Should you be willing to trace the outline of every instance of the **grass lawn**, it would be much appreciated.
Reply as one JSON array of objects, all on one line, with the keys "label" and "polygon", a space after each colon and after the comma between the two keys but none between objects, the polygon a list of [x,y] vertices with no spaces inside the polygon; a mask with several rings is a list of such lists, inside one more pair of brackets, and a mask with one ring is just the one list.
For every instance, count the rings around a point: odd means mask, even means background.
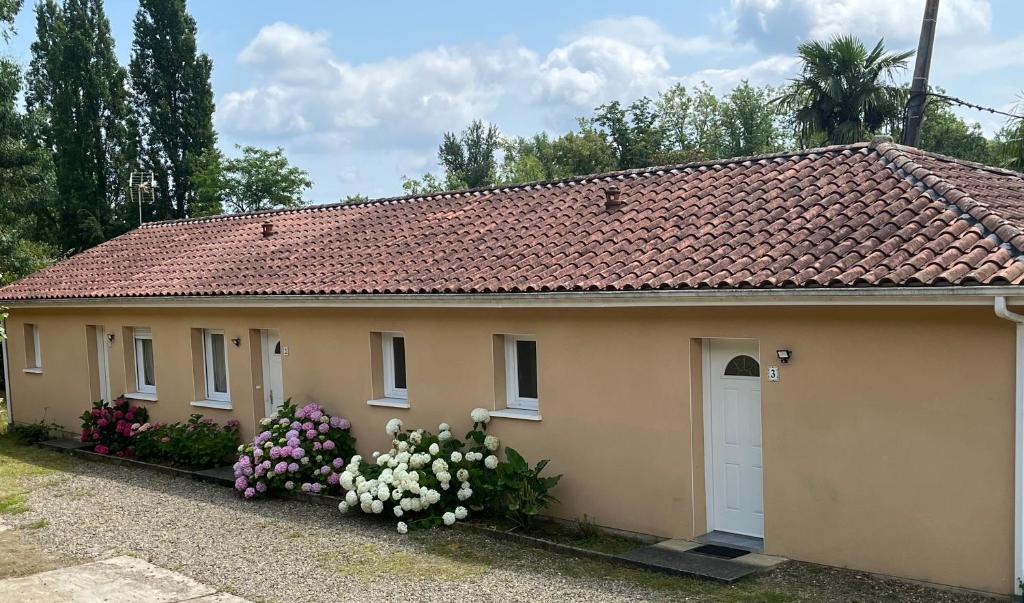
[{"label": "grass lawn", "polygon": [[[65,456],[33,447],[22,446],[14,442],[10,436],[3,434],[0,438],[0,524],[6,524],[17,516],[30,510],[25,500],[30,488],[46,487],[52,480],[38,478],[49,476],[59,480],[61,471],[69,466],[69,459]],[[0,579],[25,575],[53,569],[67,563],[45,553],[42,549],[22,536],[21,532],[25,530],[47,529],[48,520],[42,518],[22,524],[17,528],[7,528],[0,532]],[[6,418],[0,410],[0,431],[6,426]]]}]

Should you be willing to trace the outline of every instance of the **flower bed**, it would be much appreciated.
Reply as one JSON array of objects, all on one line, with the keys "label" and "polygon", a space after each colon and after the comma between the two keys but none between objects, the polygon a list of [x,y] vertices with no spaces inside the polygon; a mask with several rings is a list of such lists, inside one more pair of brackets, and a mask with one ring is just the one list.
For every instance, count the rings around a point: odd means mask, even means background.
[{"label": "flower bed", "polygon": [[473,429],[466,435],[467,444],[455,439],[447,423],[440,424],[436,435],[421,429],[406,432],[400,419],[391,419],[386,426],[386,432],[393,437],[393,448],[385,454],[374,453],[374,463],[367,463],[358,455],[353,457],[340,476],[340,483],[345,492],[345,500],[338,505],[343,513],[356,508],[367,514],[389,514],[399,519],[396,530],[405,534],[411,527],[422,528],[453,524],[468,517],[471,511],[499,514],[521,524],[527,522],[556,499],[548,493],[557,483],[561,476],[541,478],[539,474],[548,461],[543,461],[531,469],[521,455],[512,448],[505,448],[506,461],[501,461],[497,454],[500,444],[497,437],[485,433],[491,416],[484,408],[472,410]]},{"label": "flower bed", "polygon": [[313,403],[298,408],[288,400],[276,414],[260,421],[264,429],[251,443],[238,447],[240,455],[234,466],[235,487],[246,499],[276,491],[298,490],[315,494],[339,490],[341,468],[355,452],[355,440],[349,432],[350,422],[342,417],[328,415],[319,404]]},{"label": "flower bed", "polygon": [[222,426],[200,414],[192,414],[188,422],[167,424],[154,423],[147,429],[142,426],[134,439],[135,456],[141,460],[157,462],[196,469],[209,468],[228,465],[235,461],[237,448],[240,442],[239,421],[234,419],[228,421]]},{"label": "flower bed", "polygon": [[109,454],[120,457],[131,456],[135,453],[134,444],[135,437],[141,432],[149,429],[147,408],[134,405],[122,396],[110,403],[102,400],[93,403],[93,408],[81,415],[82,420],[81,441],[92,445],[94,452],[105,455]]}]

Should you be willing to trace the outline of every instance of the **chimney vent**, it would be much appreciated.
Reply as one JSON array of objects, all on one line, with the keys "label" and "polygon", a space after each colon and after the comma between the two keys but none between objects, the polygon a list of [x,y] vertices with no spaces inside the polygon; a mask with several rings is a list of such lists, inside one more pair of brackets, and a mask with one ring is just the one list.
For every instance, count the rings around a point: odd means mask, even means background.
[{"label": "chimney vent", "polygon": [[606,209],[612,209],[621,206],[623,203],[620,196],[620,190],[617,185],[611,185],[604,189],[605,197],[605,205]]},{"label": "chimney vent", "polygon": [[267,221],[262,223],[262,236],[265,238],[270,237],[273,233],[273,222]]}]

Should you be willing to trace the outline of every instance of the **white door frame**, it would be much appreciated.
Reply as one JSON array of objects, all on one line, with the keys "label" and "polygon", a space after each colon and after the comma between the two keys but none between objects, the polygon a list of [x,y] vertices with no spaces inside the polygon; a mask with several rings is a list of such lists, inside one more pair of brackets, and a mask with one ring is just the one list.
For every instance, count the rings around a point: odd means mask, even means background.
[{"label": "white door frame", "polygon": [[[280,342],[280,333],[275,329],[261,329],[260,333],[261,339],[262,368],[264,395],[264,406],[265,416],[270,416],[274,411],[272,398],[273,388],[271,377],[271,365],[270,332],[277,332],[277,338]],[[283,390],[283,369],[281,379]],[[277,404],[284,403],[281,399]]]},{"label": "white door frame", "polygon": [[101,398],[109,404],[112,403],[110,383],[109,364],[109,354],[108,345],[105,327],[98,324],[95,328],[97,352],[97,367],[99,383],[99,393]]},{"label": "white door frame", "polygon": [[712,428],[712,363],[711,342],[715,340],[733,340],[752,341],[757,343],[758,352],[757,361],[761,364],[760,343],[759,339],[749,338],[707,337],[701,339],[702,369],[702,385],[704,464],[705,481],[706,533],[716,530],[715,501],[714,458],[714,446]]}]

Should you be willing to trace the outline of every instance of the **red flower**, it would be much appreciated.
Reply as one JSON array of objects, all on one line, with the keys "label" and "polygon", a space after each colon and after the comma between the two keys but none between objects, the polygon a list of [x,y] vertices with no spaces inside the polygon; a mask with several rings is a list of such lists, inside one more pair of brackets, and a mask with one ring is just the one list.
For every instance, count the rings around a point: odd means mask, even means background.
[{"label": "red flower", "polygon": [[105,455],[109,454],[109,448],[103,445],[101,445],[97,444],[94,448],[94,452],[99,453],[97,454]]}]

